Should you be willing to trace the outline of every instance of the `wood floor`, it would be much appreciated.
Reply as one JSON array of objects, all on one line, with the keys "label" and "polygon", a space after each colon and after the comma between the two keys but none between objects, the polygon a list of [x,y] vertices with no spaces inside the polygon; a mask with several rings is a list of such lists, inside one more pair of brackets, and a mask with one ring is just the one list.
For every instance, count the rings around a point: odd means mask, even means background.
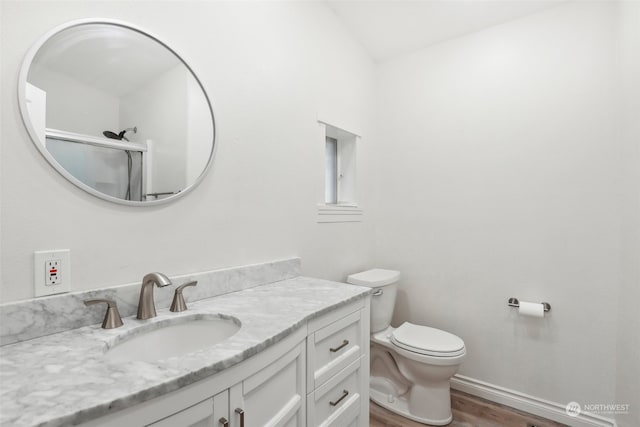
[{"label": "wood floor", "polygon": [[[566,425],[534,416],[514,409],[460,392],[451,390],[453,419],[449,427],[528,427],[532,426],[539,427],[567,427]],[[370,402],[370,427],[425,427],[425,425],[406,419]]]}]

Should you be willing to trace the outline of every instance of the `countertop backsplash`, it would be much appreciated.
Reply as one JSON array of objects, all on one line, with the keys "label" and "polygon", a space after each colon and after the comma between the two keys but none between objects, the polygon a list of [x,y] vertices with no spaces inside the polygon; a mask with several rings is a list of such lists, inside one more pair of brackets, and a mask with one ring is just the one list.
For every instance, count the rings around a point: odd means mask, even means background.
[{"label": "countertop backsplash", "polygon": [[[136,314],[141,283],[142,281],[118,286],[37,298],[22,301],[0,304],[0,345],[10,344],[102,322],[106,308],[101,305],[86,307],[83,300],[103,298],[116,300],[120,314],[124,317]],[[189,281],[198,280],[198,286],[188,288],[183,292],[187,303],[300,276],[301,264],[300,258],[291,258],[283,260],[170,277],[172,285],[154,290],[155,305],[158,309],[168,307],[171,303],[176,287]]]}]

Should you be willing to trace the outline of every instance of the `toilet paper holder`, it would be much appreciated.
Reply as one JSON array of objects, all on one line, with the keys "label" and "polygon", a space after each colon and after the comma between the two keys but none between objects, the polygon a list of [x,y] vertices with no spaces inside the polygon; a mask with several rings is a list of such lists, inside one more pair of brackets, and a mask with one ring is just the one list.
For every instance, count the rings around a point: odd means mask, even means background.
[{"label": "toilet paper holder", "polygon": [[[519,300],[515,297],[511,297],[508,301],[508,306],[512,307],[516,307],[516,308],[520,306]],[[548,312],[552,309],[550,304],[546,302],[542,302],[544,312]]]}]

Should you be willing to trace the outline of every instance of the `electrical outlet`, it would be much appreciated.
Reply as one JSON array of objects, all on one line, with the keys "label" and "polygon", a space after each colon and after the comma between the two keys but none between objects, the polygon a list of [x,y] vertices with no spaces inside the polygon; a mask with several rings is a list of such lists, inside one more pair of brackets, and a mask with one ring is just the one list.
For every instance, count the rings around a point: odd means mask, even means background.
[{"label": "electrical outlet", "polygon": [[69,292],[71,288],[71,277],[70,250],[67,249],[63,250],[39,251],[34,252],[34,271],[35,297]]},{"label": "electrical outlet", "polygon": [[61,263],[61,259],[54,259],[52,260],[47,260],[45,263],[45,285],[47,286],[58,285],[62,283]]}]

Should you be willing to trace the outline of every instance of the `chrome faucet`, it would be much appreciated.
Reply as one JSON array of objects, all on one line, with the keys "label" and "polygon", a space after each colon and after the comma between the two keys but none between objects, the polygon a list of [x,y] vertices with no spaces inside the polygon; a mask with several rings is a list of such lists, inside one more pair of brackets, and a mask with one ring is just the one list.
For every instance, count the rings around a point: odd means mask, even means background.
[{"label": "chrome faucet", "polygon": [[142,282],[137,315],[137,319],[147,319],[156,317],[157,313],[156,312],[154,298],[153,294],[154,284],[159,287],[164,287],[172,284],[168,277],[161,273],[155,273],[150,273],[144,276]]}]

